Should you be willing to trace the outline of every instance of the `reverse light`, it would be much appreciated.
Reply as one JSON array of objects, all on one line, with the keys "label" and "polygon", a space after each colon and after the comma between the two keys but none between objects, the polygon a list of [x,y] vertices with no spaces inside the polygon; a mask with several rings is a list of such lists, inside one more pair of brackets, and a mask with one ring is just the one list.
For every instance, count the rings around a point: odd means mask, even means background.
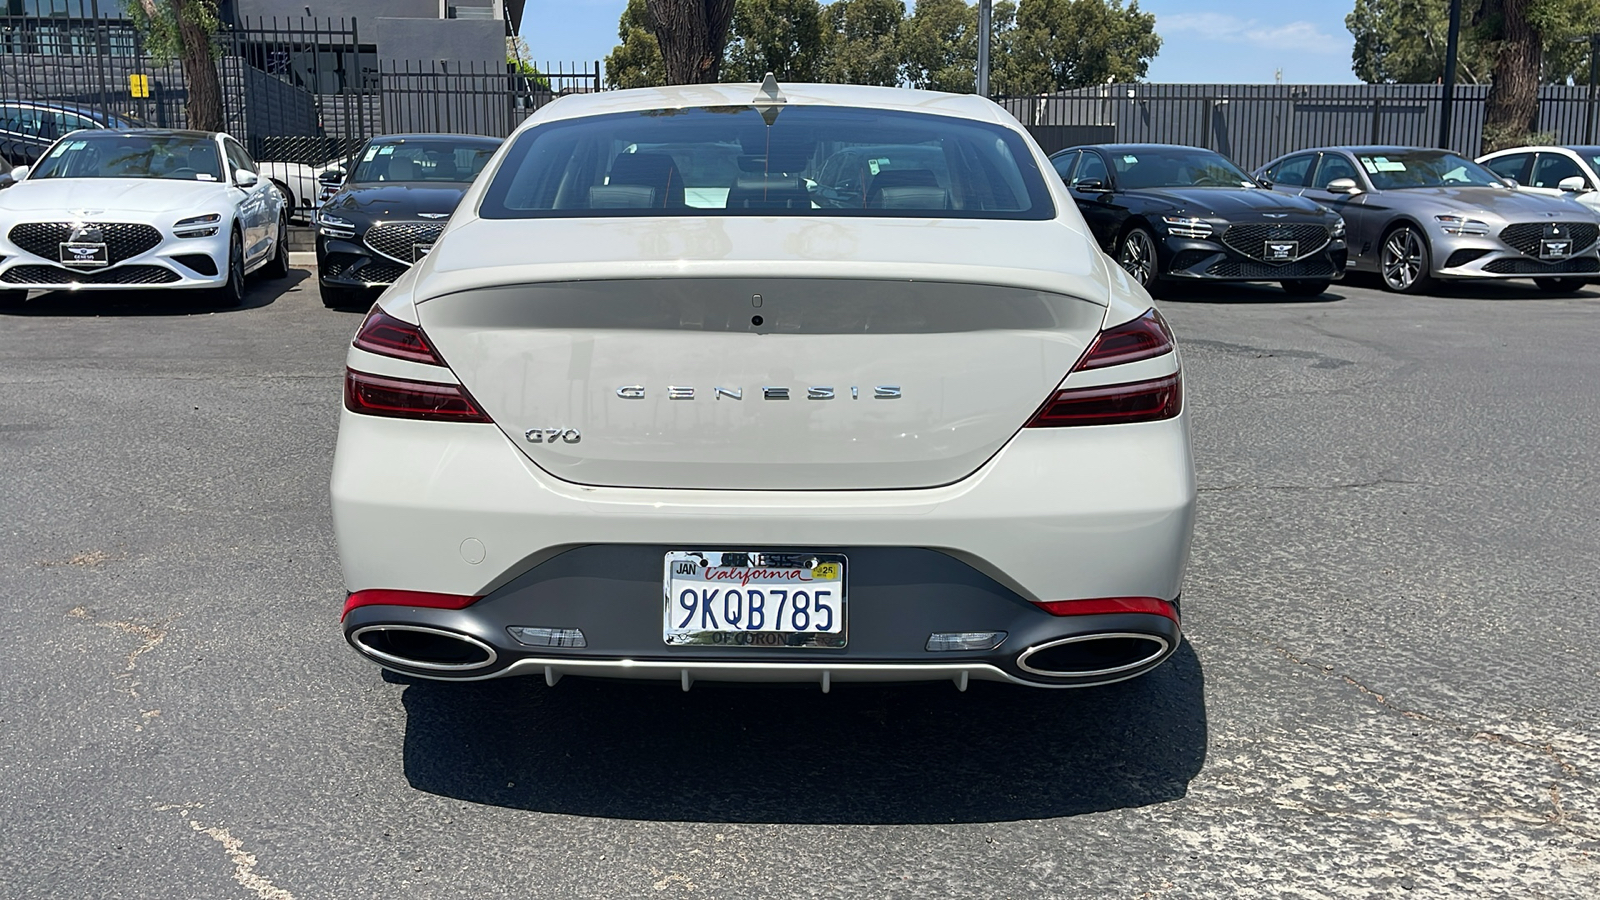
[{"label": "reverse light", "polygon": [[444,366],[443,361],[433,349],[427,337],[419,326],[409,323],[383,312],[381,308],[374,307],[364,321],[353,341],[355,347],[371,353],[437,366]]},{"label": "reverse light", "polygon": [[587,644],[585,636],[580,629],[570,628],[560,628],[509,626],[507,630],[518,642],[528,646],[563,648],[585,648]]},{"label": "reverse light", "polygon": [[1458,215],[1448,215],[1435,215],[1435,219],[1446,234],[1475,236],[1488,235],[1490,228],[1488,223]]},{"label": "reverse light", "polygon": [[982,632],[934,633],[930,635],[925,649],[930,652],[953,651],[983,651],[995,649],[1006,639],[1008,633],[1004,631]]},{"label": "reverse light", "polygon": [[173,228],[177,238],[189,238],[208,237],[217,234],[222,216],[214,213],[181,219],[174,223]]},{"label": "reverse light", "polygon": [[455,610],[464,609],[481,598],[473,596],[389,589],[369,589],[350,593],[340,619],[356,608],[375,605],[402,606]]},{"label": "reverse light", "polygon": [[1054,616],[1070,616],[1127,613],[1138,613],[1159,615],[1178,622],[1178,617],[1175,606],[1170,602],[1155,597],[1115,597],[1103,598],[1051,601],[1035,601],[1035,605]]},{"label": "reverse light", "polygon": [[323,213],[318,215],[317,220],[319,231],[323,236],[345,239],[351,239],[355,237],[356,223],[330,214]]},{"label": "reverse light", "polygon": [[491,419],[478,408],[476,404],[460,385],[423,382],[377,375],[347,369],[345,388],[345,407],[353,413],[384,417],[476,423],[491,423]]},{"label": "reverse light", "polygon": [[1212,233],[1212,225],[1204,220],[1192,217],[1170,216],[1162,216],[1162,221],[1167,227],[1169,234],[1177,237],[1193,239],[1201,239],[1209,237]]}]

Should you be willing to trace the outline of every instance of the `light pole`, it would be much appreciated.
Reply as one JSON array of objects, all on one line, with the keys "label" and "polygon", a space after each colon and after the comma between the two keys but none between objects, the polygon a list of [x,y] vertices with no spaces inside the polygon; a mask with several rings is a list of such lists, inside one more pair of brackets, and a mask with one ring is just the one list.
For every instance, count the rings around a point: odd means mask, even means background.
[{"label": "light pole", "polygon": [[1447,49],[1445,69],[1443,76],[1443,89],[1438,148],[1443,149],[1450,149],[1452,133],[1452,120],[1455,92],[1461,12],[1461,0],[1451,0],[1447,41]]},{"label": "light pole", "polygon": [[980,96],[987,98],[989,93],[990,48],[991,34],[992,0],[978,0],[978,51],[976,81],[976,93]]}]

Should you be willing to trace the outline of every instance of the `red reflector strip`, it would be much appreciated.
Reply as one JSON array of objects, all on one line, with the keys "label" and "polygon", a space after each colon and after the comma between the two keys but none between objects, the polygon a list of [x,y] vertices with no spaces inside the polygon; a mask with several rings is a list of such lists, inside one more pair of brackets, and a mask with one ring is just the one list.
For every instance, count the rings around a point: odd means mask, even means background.
[{"label": "red reflector strip", "polygon": [[1036,605],[1055,616],[1069,616],[1126,613],[1138,613],[1159,615],[1178,622],[1178,618],[1175,608],[1170,602],[1150,597],[1119,597],[1054,601],[1036,601]]},{"label": "red reflector strip", "polygon": [[443,362],[431,347],[420,326],[411,324],[383,312],[380,308],[374,307],[363,323],[353,342],[355,347],[376,354],[429,364],[442,366]]},{"label": "red reflector strip", "polygon": [[479,597],[426,592],[386,589],[370,589],[350,593],[340,619],[356,608],[375,605],[402,606],[457,610],[462,609],[477,601]]},{"label": "red reflector strip", "polygon": [[1028,422],[1028,427],[1053,427],[1121,424],[1164,420],[1176,417],[1182,409],[1182,375],[1176,373],[1162,378],[1130,383],[1061,390]]},{"label": "red reflector strip", "polygon": [[429,420],[486,423],[491,422],[459,385],[415,381],[374,375],[347,369],[345,392],[345,405],[350,411],[368,415]]}]

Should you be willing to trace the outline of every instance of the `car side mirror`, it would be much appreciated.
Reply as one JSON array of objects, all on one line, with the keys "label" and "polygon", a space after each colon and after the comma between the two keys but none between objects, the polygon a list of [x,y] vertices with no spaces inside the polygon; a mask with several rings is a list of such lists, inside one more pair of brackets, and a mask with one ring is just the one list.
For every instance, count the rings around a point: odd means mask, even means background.
[{"label": "car side mirror", "polygon": [[26,178],[31,171],[30,167],[26,165],[14,167],[11,171],[4,176],[8,183],[17,183]]},{"label": "car side mirror", "polygon": [[1516,190],[1520,188],[1520,182],[1515,178],[1508,176],[1499,176],[1502,182],[1504,182],[1507,187],[1513,190]]},{"label": "car side mirror", "polygon": [[1361,190],[1353,178],[1338,178],[1330,181],[1325,189],[1331,193],[1340,194],[1355,195],[1361,193]]},{"label": "car side mirror", "polygon": [[1107,190],[1105,182],[1099,179],[1084,179],[1071,186],[1075,190],[1089,192],[1101,192]]},{"label": "car side mirror", "polygon": [[1588,187],[1583,177],[1579,176],[1571,176],[1558,181],[1558,187],[1562,192],[1571,193],[1582,193],[1587,191]]},{"label": "car side mirror", "polygon": [[1272,189],[1274,186],[1274,182],[1270,179],[1264,176],[1263,176],[1256,179],[1257,184],[1261,187],[1267,189]]},{"label": "car side mirror", "polygon": [[249,188],[254,186],[259,183],[259,176],[255,173],[250,172],[246,170],[237,170],[234,176],[234,184],[241,188]]},{"label": "car side mirror", "polygon": [[342,185],[346,175],[344,168],[335,167],[324,172],[320,175],[318,180],[322,185],[334,187]]}]

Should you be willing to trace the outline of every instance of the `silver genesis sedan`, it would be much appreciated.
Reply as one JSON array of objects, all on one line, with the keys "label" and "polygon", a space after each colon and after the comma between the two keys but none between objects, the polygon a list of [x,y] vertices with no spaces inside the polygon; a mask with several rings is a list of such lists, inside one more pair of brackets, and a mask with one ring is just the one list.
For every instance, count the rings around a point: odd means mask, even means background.
[{"label": "silver genesis sedan", "polygon": [[1574,291],[1600,271],[1600,254],[1596,254],[1600,225],[1592,211],[1573,200],[1521,191],[1470,159],[1445,150],[1374,146],[1322,148],[1297,152],[1268,163],[1254,174],[1278,191],[1308,197],[1341,213],[1348,229],[1349,269],[1379,273],[1385,289],[1405,293],[1424,293],[1434,279],[1531,278],[1542,291]]}]

